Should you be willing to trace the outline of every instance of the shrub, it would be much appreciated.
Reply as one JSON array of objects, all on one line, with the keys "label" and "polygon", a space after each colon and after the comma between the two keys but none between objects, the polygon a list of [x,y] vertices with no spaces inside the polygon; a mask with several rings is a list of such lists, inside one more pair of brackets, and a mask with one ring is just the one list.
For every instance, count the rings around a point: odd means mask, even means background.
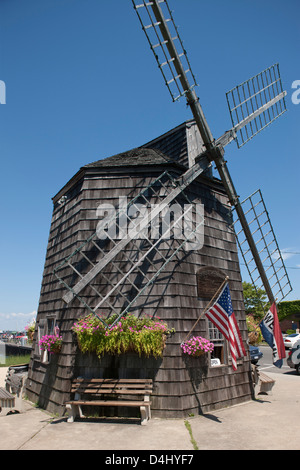
[{"label": "shrub", "polygon": [[25,326],[26,334],[27,332],[28,341],[31,342],[32,342],[35,329],[36,322],[34,318],[29,324]]},{"label": "shrub", "polygon": [[255,318],[251,315],[247,315],[246,318],[246,322],[248,331],[248,335],[249,343],[253,345],[258,344],[262,341],[262,335],[260,327]]},{"label": "shrub", "polygon": [[132,313],[122,317],[114,324],[118,315],[113,315],[105,319],[106,324],[114,326],[108,328],[104,326],[101,320],[93,315],[89,315],[75,322],[72,328],[76,334],[79,347],[83,353],[90,352],[96,353],[99,358],[106,354],[118,355],[130,352],[134,352],[148,357],[153,356],[156,358],[162,356],[165,345],[166,336],[170,333],[167,324],[159,319],[154,319],[150,316],[146,316],[137,318]]}]

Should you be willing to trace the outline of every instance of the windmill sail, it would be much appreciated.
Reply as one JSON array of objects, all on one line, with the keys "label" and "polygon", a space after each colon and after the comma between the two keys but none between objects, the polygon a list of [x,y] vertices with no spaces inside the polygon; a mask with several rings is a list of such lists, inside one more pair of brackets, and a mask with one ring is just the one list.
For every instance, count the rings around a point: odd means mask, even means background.
[{"label": "windmill sail", "polygon": [[185,50],[177,28],[167,2],[163,0],[156,2],[145,2],[141,4],[133,1],[133,4],[152,51],[162,74],[166,85],[173,101],[177,100],[181,97],[185,95],[188,90],[192,90],[197,85],[196,80],[191,68],[188,57]]},{"label": "windmill sail", "polygon": [[226,93],[227,101],[231,117],[234,132],[236,135],[236,142],[239,148],[244,145],[262,130],[270,124],[287,110],[285,100],[286,92],[283,91],[278,64],[275,64]]},{"label": "windmill sail", "polygon": [[[273,303],[274,297],[270,284],[238,196],[224,159],[224,147],[234,139],[238,142],[238,146],[242,146],[264,128],[272,122],[286,110],[284,99],[287,93],[282,88],[278,65],[273,66],[240,85],[227,93],[227,99],[232,120],[233,128],[214,141],[193,85],[190,85],[188,76],[189,68],[186,72],[176,49],[175,40],[179,39],[179,43],[183,44],[177,33],[173,38],[168,25],[175,25],[167,1],[168,0],[158,0],[144,1],[139,4],[134,0],[132,1],[155,57],[159,61],[156,51],[157,47],[162,49],[169,67],[173,66],[177,74],[174,81],[182,87],[181,95],[185,95],[187,103],[190,107],[205,145],[208,152],[208,158],[215,163],[231,204],[235,209],[241,225],[241,229],[244,233],[261,279],[270,302]],[[155,30],[157,42],[153,43],[149,32]],[[142,17],[141,11],[146,12],[145,21]],[[163,6],[166,12],[164,17]]]},{"label": "windmill sail", "polygon": [[[207,122],[204,115],[198,98],[194,90],[196,83],[186,54],[172,16],[170,9],[166,0],[154,0],[149,2],[145,1],[141,4],[137,4],[136,0],[132,0],[135,9],[137,13],[151,48],[158,63],[166,84],[174,100],[174,95],[170,87],[171,83],[175,85],[179,93],[176,99],[184,95],[191,109],[206,148],[208,149],[213,147],[213,138]],[[164,70],[165,66],[169,70],[171,78],[168,81]],[[177,50],[177,44],[180,45],[181,50]],[[160,59],[159,51],[164,59]],[[191,75],[193,82],[189,83]],[[170,28],[174,29],[174,34]],[[185,61],[187,64],[187,69],[185,66]],[[150,34],[154,31],[154,35]]]},{"label": "windmill sail", "polygon": [[[241,202],[256,246],[261,259],[273,293],[278,302],[282,301],[292,290],[292,288],[273,228],[261,191],[258,190]],[[241,255],[252,283],[257,288],[263,289],[264,287],[255,263],[246,237],[245,236],[238,219],[234,221],[235,231]]]}]

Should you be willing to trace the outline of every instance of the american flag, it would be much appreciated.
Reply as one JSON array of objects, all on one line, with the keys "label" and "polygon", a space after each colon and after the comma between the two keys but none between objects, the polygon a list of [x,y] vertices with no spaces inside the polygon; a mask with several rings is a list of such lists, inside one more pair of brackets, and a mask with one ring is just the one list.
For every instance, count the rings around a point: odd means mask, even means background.
[{"label": "american flag", "polygon": [[217,300],[214,304],[206,313],[207,318],[213,323],[229,342],[232,361],[232,366],[234,370],[238,369],[236,359],[245,356],[246,354],[240,332],[233,310],[229,288],[227,282]]}]

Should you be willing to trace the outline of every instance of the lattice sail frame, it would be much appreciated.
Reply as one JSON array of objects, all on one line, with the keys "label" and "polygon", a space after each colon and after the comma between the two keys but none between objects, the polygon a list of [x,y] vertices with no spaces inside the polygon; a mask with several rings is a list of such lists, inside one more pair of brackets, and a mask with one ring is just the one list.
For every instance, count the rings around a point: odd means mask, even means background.
[{"label": "lattice sail frame", "polygon": [[[99,225],[96,231],[69,256],[64,259],[54,270],[54,274],[59,281],[68,291],[63,298],[68,304],[75,296],[93,314],[99,318],[107,328],[112,328],[121,317],[128,312],[137,300],[154,282],[165,268],[188,243],[193,243],[203,235],[204,225],[204,214],[196,213],[196,207],[190,201],[184,191],[180,191],[177,197],[173,198],[170,210],[180,206],[182,210],[179,216],[170,221],[170,213],[162,211],[141,229],[141,223],[148,215],[140,211],[142,207],[160,205],[177,185],[176,180],[166,171],[142,191],[123,208],[112,215],[109,221]],[[130,226],[130,234],[129,249],[120,250],[116,249],[115,254],[100,272],[86,284],[83,290],[83,295],[76,291],[76,282],[83,279],[105,256],[109,256],[113,249],[118,247],[118,241],[109,236],[109,228],[113,226],[119,233],[124,230],[124,216],[127,220],[127,226]],[[109,317],[112,313],[117,315],[115,321],[109,326],[99,314],[99,309],[105,310]],[[99,233],[104,229],[107,234],[106,240],[99,240]],[[93,293],[92,301],[87,293]]]},{"label": "lattice sail frame", "polygon": [[[258,251],[261,257],[266,273],[277,303],[281,301],[292,291],[292,287],[287,272],[273,229],[268,212],[265,205],[261,191],[258,190],[241,202],[244,208],[244,212],[247,218],[250,229]],[[264,289],[263,283],[262,283],[256,266],[255,265],[252,254],[243,231],[240,226],[239,219],[234,222],[234,227],[240,252],[252,283],[255,288]]]},{"label": "lattice sail frame", "polygon": [[[171,56],[167,46],[168,41],[163,36],[160,26],[160,22],[157,21],[151,7],[153,2],[144,0],[143,2],[132,0],[133,5],[135,9],[150,46],[171,96],[174,102],[186,94],[186,90],[182,86],[180,79],[180,75],[174,65],[174,57]],[[176,49],[177,56],[180,60],[183,66],[185,73],[189,80],[190,88],[191,89],[197,86],[196,80],[191,68],[188,57],[179,34],[178,29],[173,19],[172,13],[166,0],[159,0],[157,2],[162,10],[164,20],[167,25]]]},{"label": "lattice sail frame", "polygon": [[278,64],[275,64],[229,91],[226,95],[229,110],[233,127],[236,133],[236,142],[239,148],[244,145],[262,130],[270,124],[287,110],[285,100],[286,92],[283,91],[282,83]]}]

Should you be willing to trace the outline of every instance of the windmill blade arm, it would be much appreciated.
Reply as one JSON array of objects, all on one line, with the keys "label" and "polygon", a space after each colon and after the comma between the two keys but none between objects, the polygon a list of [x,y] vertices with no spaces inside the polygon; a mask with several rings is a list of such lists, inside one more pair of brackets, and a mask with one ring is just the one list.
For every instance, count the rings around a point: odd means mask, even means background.
[{"label": "windmill blade arm", "polygon": [[216,146],[220,146],[224,147],[229,144],[234,140],[236,139],[236,133],[234,129],[235,128],[232,128],[224,133],[224,134],[215,141],[216,145]]}]

